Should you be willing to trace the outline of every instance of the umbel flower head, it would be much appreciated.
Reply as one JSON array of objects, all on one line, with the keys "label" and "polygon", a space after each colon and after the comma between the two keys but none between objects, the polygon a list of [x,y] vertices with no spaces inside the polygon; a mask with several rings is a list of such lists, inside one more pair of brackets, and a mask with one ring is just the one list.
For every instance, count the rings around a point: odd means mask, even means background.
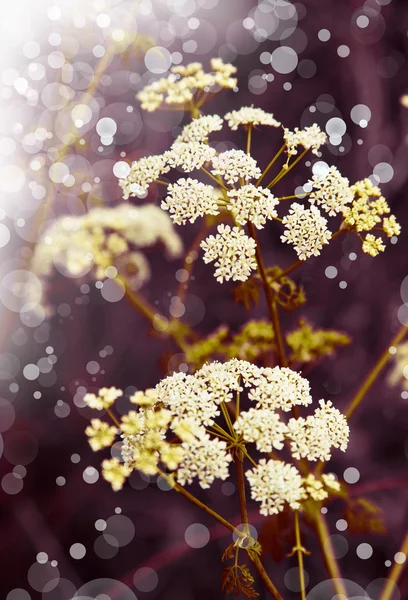
[{"label": "umbel flower head", "polygon": [[[350,189],[353,196],[353,200],[351,204],[346,206],[342,209],[344,227],[357,233],[368,232],[374,230],[380,230],[388,237],[399,236],[401,228],[393,214],[388,217],[384,216],[390,214],[390,208],[377,185],[374,185],[370,179],[365,179],[355,183]],[[376,256],[385,250],[385,246],[380,236],[369,233],[364,236],[358,235],[362,242],[362,251],[372,256]]]},{"label": "umbel flower head", "polygon": [[[261,514],[275,514],[288,506],[296,511],[309,498],[320,501],[340,486],[333,475],[303,478],[294,462],[301,457],[311,461],[329,459],[334,447],[346,451],[349,433],[346,419],[330,402],[320,401],[317,409],[307,417],[292,418],[286,423],[282,418],[282,411],[287,411],[296,406],[307,406],[312,403],[309,382],[299,374],[288,368],[259,367],[243,360],[233,359],[225,363],[215,362],[206,364],[193,375],[178,372],[164,379],[152,389],[136,392],[129,400],[138,407],[121,418],[123,470],[117,462],[105,462],[104,471],[116,490],[134,468],[151,475],[161,473],[163,469],[172,472],[175,481],[181,485],[192,484],[196,479],[202,488],[209,488],[216,479],[226,480],[229,476],[229,468],[234,456],[234,448],[239,448],[244,458],[250,457],[254,446],[257,452],[269,454],[287,448],[292,461],[262,459],[246,473],[252,497],[261,504]],[[87,431],[93,449],[101,448],[110,442],[114,430],[94,419]],[[232,424],[225,419],[226,405],[235,401],[238,393],[241,400],[239,413]],[[244,398],[250,407],[244,410]],[[92,404],[93,395],[88,397]]]},{"label": "umbel flower head", "polygon": [[281,241],[291,244],[296,252],[300,260],[305,260],[312,256],[318,256],[323,246],[328,243],[332,235],[330,231],[326,228],[327,221],[315,206],[305,209],[300,203],[292,203],[288,215],[284,217],[282,222],[285,227],[284,233],[281,237]]},{"label": "umbel flower head", "polygon": [[197,62],[184,66],[176,66],[171,69],[172,74],[167,77],[162,78],[147,86],[136,95],[141,102],[142,109],[152,112],[158,109],[163,105],[171,105],[182,110],[185,106],[188,107],[194,99],[197,92],[203,90],[214,92],[221,88],[235,88],[237,81],[233,76],[237,68],[230,64],[224,62],[219,58],[215,58],[211,60],[211,68],[213,70],[209,73],[204,72],[202,64]]},{"label": "umbel flower head", "polygon": [[242,229],[221,224],[217,227],[218,234],[215,236],[211,235],[199,245],[204,251],[204,255],[203,259],[205,263],[215,262],[216,269],[214,275],[221,284],[224,280],[245,281],[250,275],[252,270],[256,270],[255,252],[256,254],[256,244],[254,240],[246,235]]},{"label": "umbel flower head", "polygon": [[81,281],[84,276],[94,279],[106,279],[109,267],[115,267],[116,271],[134,289],[138,289],[150,279],[150,268],[147,260],[140,250],[161,244],[170,258],[179,258],[183,248],[181,238],[176,232],[170,219],[160,208],[152,204],[136,207],[124,202],[114,207],[94,207],[84,216],[64,216],[57,219],[45,232],[35,249],[31,264],[32,271],[43,280],[53,275],[55,268],[67,276]]},{"label": "umbel flower head", "polygon": [[232,111],[226,114],[224,118],[228,121],[228,126],[233,130],[237,130],[239,126],[249,126],[247,125],[255,126],[260,125],[278,127],[282,124],[275,119],[272,113],[268,113],[260,108],[256,108],[252,107],[242,107],[241,109]]}]

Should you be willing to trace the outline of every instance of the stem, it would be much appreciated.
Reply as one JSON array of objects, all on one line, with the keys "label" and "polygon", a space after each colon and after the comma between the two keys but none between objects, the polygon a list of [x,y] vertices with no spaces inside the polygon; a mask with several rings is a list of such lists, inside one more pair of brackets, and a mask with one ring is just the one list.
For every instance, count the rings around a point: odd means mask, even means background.
[{"label": "stem", "polygon": [[168,481],[169,485],[172,485],[175,491],[179,493],[199,508],[215,519],[225,527],[231,531],[240,534],[233,525],[216,512],[210,508],[177,483],[173,483],[170,477],[165,473],[161,472],[162,477]]},{"label": "stem", "polygon": [[237,420],[239,416],[240,412],[240,390],[237,390],[236,399],[236,405],[235,416],[235,420]]},{"label": "stem", "polygon": [[285,149],[286,145],[284,144],[275,155],[271,160],[259,178],[256,183],[256,187],[258,187],[270,169]]},{"label": "stem", "polygon": [[185,295],[186,297],[188,283],[186,283],[190,281],[193,268],[195,260],[194,259],[194,254],[198,251],[201,242],[209,230],[204,220],[202,227],[194,238],[191,246],[185,258],[183,269],[187,271],[188,277],[186,282],[180,282],[177,292],[177,296],[179,297],[181,303],[184,303]]},{"label": "stem", "polygon": [[[248,517],[245,492],[245,484],[243,468],[243,462],[236,456],[235,460],[237,479],[240,510],[242,522],[247,525],[248,523]],[[259,556],[256,553],[252,552],[248,554],[254,566],[264,585],[271,595],[276,600],[284,600],[270,579],[264,567],[263,566]]]},{"label": "stem", "polygon": [[317,509],[314,516],[320,549],[328,572],[333,581],[332,582],[336,593],[347,598],[348,594],[343,582],[339,567],[334,555],[334,549],[330,537],[330,532],[326,521],[323,515],[321,514],[319,509]]},{"label": "stem", "polygon": [[227,190],[229,189],[222,183],[213,175],[206,169],[203,167],[201,167],[201,171],[202,171],[209,177],[217,183],[222,189]]},{"label": "stem", "polygon": [[109,416],[112,420],[116,427],[119,429],[121,428],[121,424],[120,423],[116,417],[113,412],[110,408],[106,408],[106,411]]},{"label": "stem", "polygon": [[229,429],[232,436],[236,437],[236,433],[233,427],[233,425],[227,408],[224,401],[223,400],[220,404],[221,409],[224,417]]},{"label": "stem", "polygon": [[270,579],[258,555],[252,553],[249,556],[257,572],[265,587],[271,595],[275,600],[284,600],[279,592]]},{"label": "stem", "polygon": [[274,180],[268,184],[267,188],[270,189],[288,173],[289,173],[294,166],[303,158],[308,151],[308,149],[305,149],[288,167],[284,168],[282,168],[281,172],[276,176]]},{"label": "stem", "polygon": [[270,317],[276,337],[278,349],[279,362],[281,366],[286,366],[287,362],[285,352],[282,334],[280,324],[278,311],[274,296],[269,284],[265,268],[259,246],[254,226],[252,223],[248,223],[248,229],[251,236],[256,243],[256,257],[259,273],[262,281],[265,294],[267,301]]},{"label": "stem", "polygon": [[[387,578],[387,582],[383,589],[379,600],[391,600],[391,598],[398,580],[403,570],[405,563],[398,563],[394,562],[394,564],[390,571],[389,577]],[[399,552],[403,553],[404,555],[408,555],[408,531],[404,538]]]},{"label": "stem", "polygon": [[252,125],[251,122],[248,126],[247,138],[246,151],[247,154],[250,154],[251,142],[252,129]]},{"label": "stem", "polygon": [[[235,462],[237,478],[237,482],[239,501],[242,523],[246,525],[248,524],[248,516],[246,503],[245,486],[244,474],[243,467],[243,463],[237,455],[235,458]],[[247,529],[247,527],[244,528]]]},{"label": "stem", "polygon": [[354,398],[349,405],[345,413],[348,419],[352,416],[373,384],[388,361],[391,355],[388,350],[392,346],[398,346],[406,334],[408,325],[402,325],[396,334],[387,345],[384,351],[365,379]]},{"label": "stem", "polygon": [[296,544],[296,548],[298,560],[299,570],[299,578],[300,584],[301,600],[306,600],[305,581],[304,575],[303,554],[303,549],[301,544],[301,540],[299,518],[299,513],[296,509],[295,514],[295,526]]},{"label": "stem", "polygon": [[294,198],[301,200],[310,195],[310,193],[302,193],[304,194],[297,195],[293,195],[281,197],[276,198],[279,200],[279,201],[292,199],[296,199]]}]

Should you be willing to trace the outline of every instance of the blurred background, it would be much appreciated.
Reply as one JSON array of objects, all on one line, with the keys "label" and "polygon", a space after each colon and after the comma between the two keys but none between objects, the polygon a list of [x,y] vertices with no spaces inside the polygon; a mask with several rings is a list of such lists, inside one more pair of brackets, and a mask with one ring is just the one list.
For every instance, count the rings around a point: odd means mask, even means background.
[{"label": "blurred background", "polygon": [[[408,110],[401,99],[407,91],[408,3],[395,0],[289,2],[285,0],[79,0],[27,3],[17,0],[1,10],[1,57],[0,222],[0,385],[0,542],[1,560],[0,597],[8,600],[133,599],[191,600],[222,598],[220,557],[232,537],[158,480],[135,474],[118,494],[100,476],[100,460],[110,452],[93,454],[83,433],[93,413],[83,403],[85,390],[114,385],[128,391],[150,387],[184,361],[174,342],[157,334],[121,294],[91,277],[70,278],[56,269],[51,278],[41,279],[31,269],[33,252],[49,226],[61,215],[81,216],[96,206],[115,206],[121,199],[117,164],[166,150],[187,119],[181,112],[142,112],[134,94],[175,65],[199,60],[208,71],[210,58],[218,56],[238,67],[238,89],[220,92],[204,109],[210,115],[253,104],[271,112],[288,128],[318,123],[330,136],[319,160],[334,164],[352,182],[369,176],[378,183],[403,229],[400,239],[393,238],[385,253],[375,259],[363,254],[357,237],[342,237],[294,273],[293,278],[304,286],[309,303],[296,312],[283,315],[283,327],[289,332],[303,315],[317,326],[345,331],[354,342],[309,373],[314,397],[331,399],[342,410],[407,315],[408,238],[406,224]],[[351,441],[347,454],[335,454],[330,470],[349,485],[350,495],[376,504],[371,522],[366,516],[352,528],[340,500],[326,505],[332,540],[350,597],[376,600],[408,524],[408,483],[407,393],[388,385],[385,370],[351,421]],[[216,283],[210,267],[197,258],[180,316],[204,336],[225,322],[236,332],[249,316],[244,308],[233,302],[232,285]],[[278,538],[274,523],[261,519],[255,504],[250,503],[251,520],[265,546],[265,565],[286,600],[298,598],[296,560],[285,558],[292,546],[290,537]],[[139,292],[165,316],[173,315],[183,259],[169,260],[158,247],[148,252],[152,278]],[[304,525],[303,542],[312,553],[306,560],[309,600],[327,600],[334,594],[317,548],[313,530]],[[208,491],[192,486],[197,495],[235,523],[240,521],[233,476],[226,484],[218,480]],[[266,262],[285,268],[297,259],[292,249],[279,243],[280,230],[271,224],[259,235]],[[264,167],[281,144],[279,130],[261,129],[253,134],[253,155]],[[278,187],[281,195],[290,195],[311,176],[310,163],[299,167]],[[244,133],[224,130],[213,137],[225,148],[244,147]],[[177,229],[187,250],[200,227],[197,223]],[[146,198],[131,198],[133,203],[159,202],[164,190],[152,186]],[[408,599],[408,578],[405,574],[392,600]],[[267,317],[263,298],[250,316]]]}]

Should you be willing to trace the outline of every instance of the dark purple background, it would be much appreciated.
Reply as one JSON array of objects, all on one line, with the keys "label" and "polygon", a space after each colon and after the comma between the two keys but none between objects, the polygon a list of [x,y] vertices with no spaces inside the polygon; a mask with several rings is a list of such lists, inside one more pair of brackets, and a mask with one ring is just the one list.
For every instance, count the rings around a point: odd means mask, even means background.
[{"label": "dark purple background", "polygon": [[[142,564],[156,569],[160,584],[151,593],[136,592],[138,598],[159,598],[163,600],[220,598],[221,556],[231,537],[177,494],[159,490],[153,481],[144,491],[127,486],[116,495],[102,479],[90,486],[81,476],[86,466],[99,466],[102,455],[91,452],[84,433],[90,411],[78,410],[71,399],[78,385],[149,387],[155,385],[162,375],[161,356],[180,352],[172,343],[149,336],[147,323],[123,300],[118,304],[107,304],[92,285],[88,304],[77,305],[78,289],[63,279],[58,280],[57,302],[67,302],[72,308],[71,317],[50,320],[48,343],[33,342],[17,350],[9,339],[7,350],[20,353],[22,363],[33,361],[41,346],[52,345],[58,356],[56,384],[44,387],[23,380],[15,404],[18,416],[12,429],[4,434],[5,448],[22,442],[21,431],[35,437],[40,451],[29,466],[22,491],[14,497],[1,492],[0,541],[2,560],[0,597],[4,599],[12,588],[26,588],[34,599],[42,596],[27,584],[27,572],[41,550],[59,562],[60,575],[78,586],[93,579],[110,578],[132,585],[133,574]],[[340,409],[345,407],[360,383],[399,326],[397,311],[401,304],[400,283],[408,273],[406,224],[407,134],[408,111],[400,105],[400,96],[407,91],[406,57],[408,16],[408,3],[394,1],[381,9],[386,26],[379,40],[367,44],[357,37],[354,21],[360,2],[307,1],[300,26],[309,40],[301,58],[314,60],[318,71],[312,79],[277,75],[264,94],[255,97],[248,90],[248,74],[259,66],[259,48],[250,55],[237,57],[240,93],[224,92],[208,105],[207,112],[223,112],[252,103],[272,112],[288,127],[311,124],[315,119],[323,125],[329,116],[343,116],[352,144],[346,155],[340,158],[324,150],[323,159],[336,165],[352,182],[372,173],[367,153],[376,145],[388,146],[392,160],[379,155],[378,161],[391,162],[395,175],[382,189],[403,228],[401,240],[376,259],[363,255],[355,237],[341,238],[297,271],[293,278],[305,286],[309,304],[298,312],[282,316],[285,330],[295,327],[297,317],[306,316],[316,325],[344,330],[351,335],[355,343],[322,364],[310,375],[314,398],[331,398]],[[398,388],[388,389],[383,376],[374,386],[351,422],[351,441],[346,455],[336,453],[330,468],[341,477],[345,468],[355,466],[362,474],[354,492],[378,479],[407,476],[407,408]],[[367,494],[382,508],[389,533],[381,537],[367,533],[352,537],[346,533],[350,551],[339,561],[343,576],[365,587],[372,580],[386,575],[385,560],[393,558],[406,528],[408,491],[406,485]],[[225,321],[235,331],[248,318],[244,309],[232,303],[231,285],[218,285],[212,277],[212,268],[197,260],[189,292],[203,301],[206,313],[197,328],[204,336]],[[98,558],[92,548],[98,534],[94,522],[112,516],[116,506],[135,523],[135,539],[110,560]],[[177,290],[176,272],[182,261],[167,264],[160,253],[150,255],[154,277],[143,293],[166,314],[169,304],[168,293]],[[280,229],[275,224],[262,231],[261,244],[267,264],[290,265],[296,258],[292,249],[279,243]],[[229,518],[239,523],[237,500],[221,493],[221,482],[216,482],[209,491],[193,486],[194,493]],[[317,549],[313,531],[304,526],[304,544],[314,552],[304,562],[312,587],[327,577]],[[277,132],[260,131],[253,135],[254,156],[264,166],[279,143]],[[184,530],[192,523],[204,523],[215,534],[206,547],[192,550],[184,541]],[[286,600],[300,596],[284,588],[283,575],[297,563],[295,557],[276,564],[267,556],[264,563]],[[165,151],[172,137],[146,131],[137,153]],[[365,130],[354,124],[348,115],[355,104],[368,104],[373,117]],[[285,196],[310,175],[303,166],[275,189]],[[320,95],[330,95],[335,106],[330,114],[309,113],[308,106],[331,99]],[[91,360],[98,360],[106,372],[93,383],[84,366]],[[354,551],[360,542],[368,542],[375,548],[372,558],[363,562]],[[68,418],[56,418],[53,407],[60,397],[72,407]],[[68,551],[74,542],[84,543],[88,552],[82,560],[72,560]],[[340,502],[329,504],[329,521],[334,534],[336,520],[343,515]],[[232,3],[220,3],[210,18],[215,24],[220,13],[224,22]],[[188,246],[198,228],[198,223],[179,230]],[[352,53],[342,60],[336,53],[338,45],[347,43]],[[316,36],[322,27],[331,30],[331,40],[324,44]],[[325,276],[325,267],[335,265],[340,274],[332,281]],[[3,457],[0,463],[1,477],[12,470],[13,466]],[[98,352],[109,344],[114,352],[105,359],[98,359]],[[109,200],[120,199],[120,189],[109,184]],[[266,317],[264,300],[250,316]],[[407,576],[401,581],[401,598],[408,598]],[[265,41],[261,50],[272,52],[279,42]],[[58,487],[54,481],[59,476],[66,477],[66,486]],[[43,398],[34,401],[32,393],[41,388]],[[288,93],[281,84],[290,80],[294,88]],[[76,465],[69,458],[76,452],[82,457]],[[356,252],[359,258],[354,263],[348,259],[349,252]],[[8,330],[15,326],[10,318],[3,323]],[[234,143],[244,143],[239,133],[234,135]],[[339,280],[348,282],[345,291],[338,287]],[[253,524],[260,530],[262,525],[259,516]],[[255,504],[250,504],[251,515],[257,515]]]}]

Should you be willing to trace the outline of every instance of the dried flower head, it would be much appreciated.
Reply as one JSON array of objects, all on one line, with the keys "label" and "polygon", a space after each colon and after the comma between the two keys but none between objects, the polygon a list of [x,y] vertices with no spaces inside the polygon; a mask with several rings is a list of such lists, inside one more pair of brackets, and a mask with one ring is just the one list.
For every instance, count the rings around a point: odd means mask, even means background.
[{"label": "dried flower head", "polygon": [[226,114],[224,118],[228,121],[228,126],[233,130],[237,130],[239,126],[243,125],[244,126],[251,125],[255,126],[260,125],[278,127],[282,124],[274,118],[273,113],[266,113],[262,108],[247,107],[243,107],[238,110],[232,111]]},{"label": "dried flower head", "polygon": [[363,241],[362,248],[363,252],[370,255],[374,257],[385,250],[385,246],[382,241],[382,239],[371,234],[367,234]]},{"label": "dried flower head", "polygon": [[272,219],[277,217],[277,213],[275,208],[279,202],[268,189],[254,186],[253,184],[248,184],[241,187],[237,190],[231,190],[226,193],[230,201],[228,207],[234,217],[235,221],[241,225],[251,222],[259,229],[262,229],[268,219]]},{"label": "dried flower head", "polygon": [[392,215],[389,217],[385,217],[382,224],[383,226],[383,230],[387,237],[399,236],[401,232],[401,227],[397,221],[396,220],[396,216]]},{"label": "dried flower head", "polygon": [[111,459],[102,461],[102,473],[105,480],[111,483],[112,487],[114,491],[118,491],[122,488],[124,483],[126,479],[131,473],[131,469],[120,463],[116,457]]},{"label": "dried flower head", "polygon": [[117,398],[123,395],[123,391],[114,387],[106,388],[104,387],[99,390],[98,395],[92,393],[88,393],[84,395],[84,400],[88,405],[91,408],[98,410],[105,410],[109,408],[113,405]]},{"label": "dried flower head", "polygon": [[215,262],[216,269],[214,275],[221,284],[225,280],[244,281],[248,279],[252,271],[256,269],[256,262],[255,258],[256,244],[254,240],[246,235],[242,229],[221,224],[217,227],[218,234],[207,237],[200,245],[204,251],[204,255],[203,259],[205,263]]},{"label": "dried flower head", "polygon": [[111,446],[116,437],[117,433],[117,428],[109,425],[109,424],[98,419],[92,419],[91,424],[86,428],[85,432],[89,439],[89,443],[93,451],[97,451],[105,447]]},{"label": "dried flower head", "polygon": [[288,215],[284,217],[282,222],[285,227],[284,233],[281,237],[281,241],[291,244],[296,252],[300,260],[305,260],[312,256],[318,256],[323,246],[328,243],[331,238],[332,234],[326,227],[327,221],[316,207],[312,206],[308,209],[297,203],[292,203],[290,210]]}]

